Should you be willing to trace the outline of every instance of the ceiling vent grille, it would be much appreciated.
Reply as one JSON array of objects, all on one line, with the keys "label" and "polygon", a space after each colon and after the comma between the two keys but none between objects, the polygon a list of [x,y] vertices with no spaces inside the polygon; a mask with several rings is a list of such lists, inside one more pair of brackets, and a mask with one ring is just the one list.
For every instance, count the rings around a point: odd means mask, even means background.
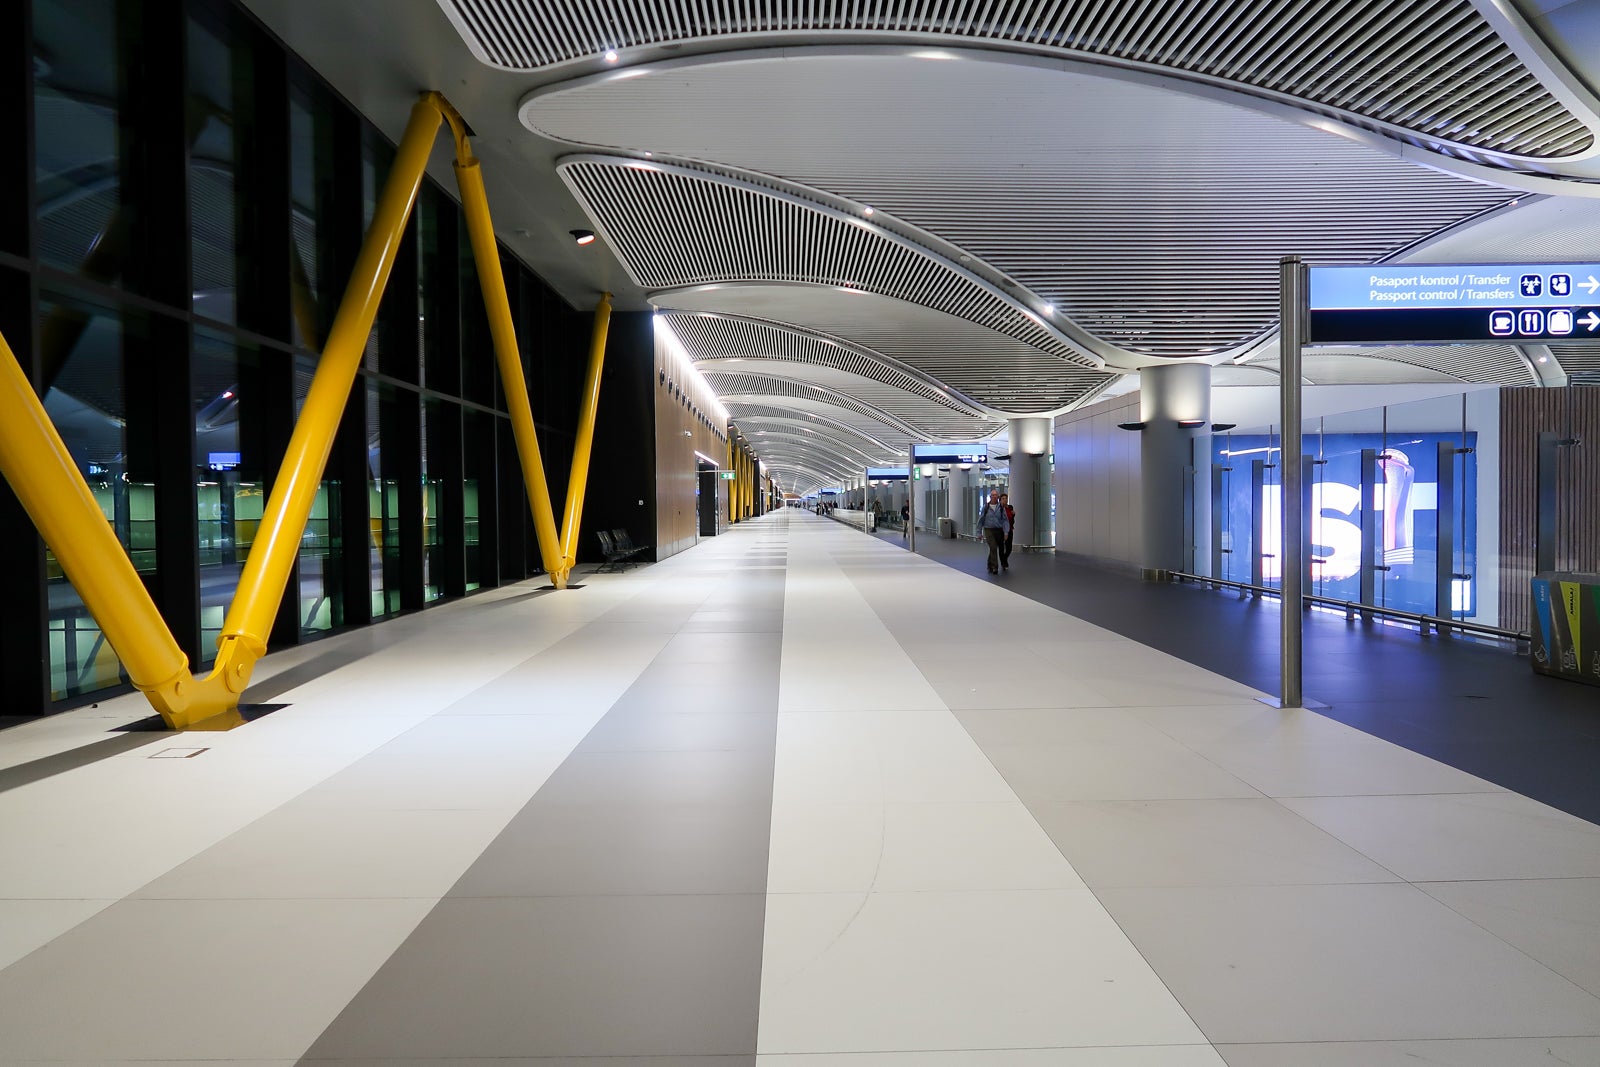
[{"label": "ceiling vent grille", "polygon": [[1110,60],[1127,65],[1161,69],[1300,101],[1372,127],[1407,131],[1428,148],[1441,143],[1512,155],[1554,159],[1587,151],[1593,141],[1591,130],[1549,93],[1469,0],[1238,0],[1224,5],[1205,0],[844,0],[439,0],[475,55],[494,66],[523,71],[602,56],[608,50],[691,40],[777,34],[863,39],[936,37]]}]

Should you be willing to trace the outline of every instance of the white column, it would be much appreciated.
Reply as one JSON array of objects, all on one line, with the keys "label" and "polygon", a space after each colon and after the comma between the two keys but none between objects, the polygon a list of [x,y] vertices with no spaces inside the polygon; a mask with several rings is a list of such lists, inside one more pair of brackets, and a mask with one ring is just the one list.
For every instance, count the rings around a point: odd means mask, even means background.
[{"label": "white column", "polygon": [[[1185,550],[1185,470],[1191,463],[1192,441],[1210,437],[1211,366],[1205,364],[1185,363],[1148,367],[1140,371],[1141,421],[1145,424],[1141,434],[1141,471],[1143,515],[1143,568],[1148,571],[1193,571],[1193,564]],[[1210,493],[1196,494],[1193,521],[1209,527]],[[1208,455],[1208,447],[1202,446],[1201,455]]]}]

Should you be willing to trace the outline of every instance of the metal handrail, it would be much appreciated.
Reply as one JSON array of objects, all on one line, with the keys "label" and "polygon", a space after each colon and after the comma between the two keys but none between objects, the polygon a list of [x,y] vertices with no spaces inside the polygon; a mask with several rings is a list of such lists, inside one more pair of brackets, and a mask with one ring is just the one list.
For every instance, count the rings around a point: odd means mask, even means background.
[{"label": "metal handrail", "polygon": [[[1427,633],[1430,627],[1441,632],[1452,629],[1463,632],[1525,643],[1530,642],[1530,634],[1456,619],[1448,619],[1391,608],[1305,593],[1302,598],[1304,602],[1344,609],[1348,619],[1359,613],[1398,619],[1418,623],[1421,633]],[[1169,571],[1170,576],[1179,580],[1207,583],[1281,598],[1281,591],[1275,588],[1185,572]]]}]

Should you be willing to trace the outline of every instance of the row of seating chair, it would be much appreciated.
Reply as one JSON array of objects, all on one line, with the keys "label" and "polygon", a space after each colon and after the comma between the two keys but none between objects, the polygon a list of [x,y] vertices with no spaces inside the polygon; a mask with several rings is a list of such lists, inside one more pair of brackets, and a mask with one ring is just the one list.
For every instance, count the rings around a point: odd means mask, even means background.
[{"label": "row of seating chair", "polygon": [[638,546],[632,542],[631,537],[625,529],[616,529],[609,531],[596,531],[601,544],[604,561],[598,569],[597,573],[609,570],[615,571],[624,569],[629,562],[639,562],[633,558],[647,551],[650,546]]}]

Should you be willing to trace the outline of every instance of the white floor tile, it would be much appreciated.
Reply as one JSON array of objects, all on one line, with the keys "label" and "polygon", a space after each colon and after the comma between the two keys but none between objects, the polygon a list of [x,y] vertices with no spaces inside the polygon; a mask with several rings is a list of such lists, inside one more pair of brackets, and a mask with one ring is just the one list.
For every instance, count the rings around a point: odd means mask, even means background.
[{"label": "white floor tile", "polygon": [[958,1067],[1129,1067],[1226,1067],[1224,1060],[1210,1045],[1154,1046],[1035,1049],[989,1049],[974,1051],[924,1051],[896,1053],[764,1055],[757,1056],[758,1067]]},{"label": "white floor tile", "polygon": [[761,1053],[899,1051],[911,1049],[1051,1048],[1065,1046],[1203,1043],[1198,1031],[1089,893],[1081,890],[1003,892],[779,895],[768,900],[758,1049]]},{"label": "white floor tile", "polygon": [[1420,888],[1462,915],[1590,992],[1600,997],[1600,879],[1568,878],[1543,880],[1435,882],[1418,884]]},{"label": "white floor tile", "polygon": [[1225,1045],[1218,1048],[1229,1067],[1554,1067],[1558,1065],[1590,1065],[1600,1063],[1600,1037],[1550,1037],[1534,1039],[1367,1042],[1331,1042],[1308,1044]]},{"label": "white floor tile", "polygon": [[1213,1043],[1425,1040],[1560,1035],[1600,1035],[1600,1000],[1408,884],[1097,890],[1099,898]]},{"label": "white floor tile", "polygon": [[1112,801],[1036,804],[1035,814],[1061,851],[1091,886],[1203,886],[1324,884],[1398,881],[1396,876],[1271,799],[1210,799],[1161,801]]},{"label": "white floor tile", "polygon": [[0,1034],[6,1035],[6,1056],[21,1059],[179,1062],[194,1059],[288,1059],[298,1057],[426,914],[431,901],[127,901],[112,906],[0,974]]},{"label": "white floor tile", "polygon": [[1504,792],[1425,796],[1324,797],[1283,800],[1288,807],[1408,881],[1585,877],[1600,877],[1600,827],[1521,796]]},{"label": "white floor tile", "polygon": [[1195,751],[1271,797],[1345,796],[1419,793],[1504,792],[1500,786],[1377,738],[1359,737],[1337,742],[1324,740],[1308,744],[1285,741],[1209,743],[1193,745]]},{"label": "white floor tile", "polygon": [[514,812],[337,809],[291,805],[262,818],[139,890],[140,899],[344,899],[441,898],[507,823]]},{"label": "white floor tile", "polygon": [[115,900],[31,899],[0,899],[0,969],[7,967],[113,904]]},{"label": "white floor tile", "polygon": [[838,804],[778,807],[774,810],[769,864],[768,893],[777,893],[1082,888],[1083,883],[1021,803],[986,804]]}]

